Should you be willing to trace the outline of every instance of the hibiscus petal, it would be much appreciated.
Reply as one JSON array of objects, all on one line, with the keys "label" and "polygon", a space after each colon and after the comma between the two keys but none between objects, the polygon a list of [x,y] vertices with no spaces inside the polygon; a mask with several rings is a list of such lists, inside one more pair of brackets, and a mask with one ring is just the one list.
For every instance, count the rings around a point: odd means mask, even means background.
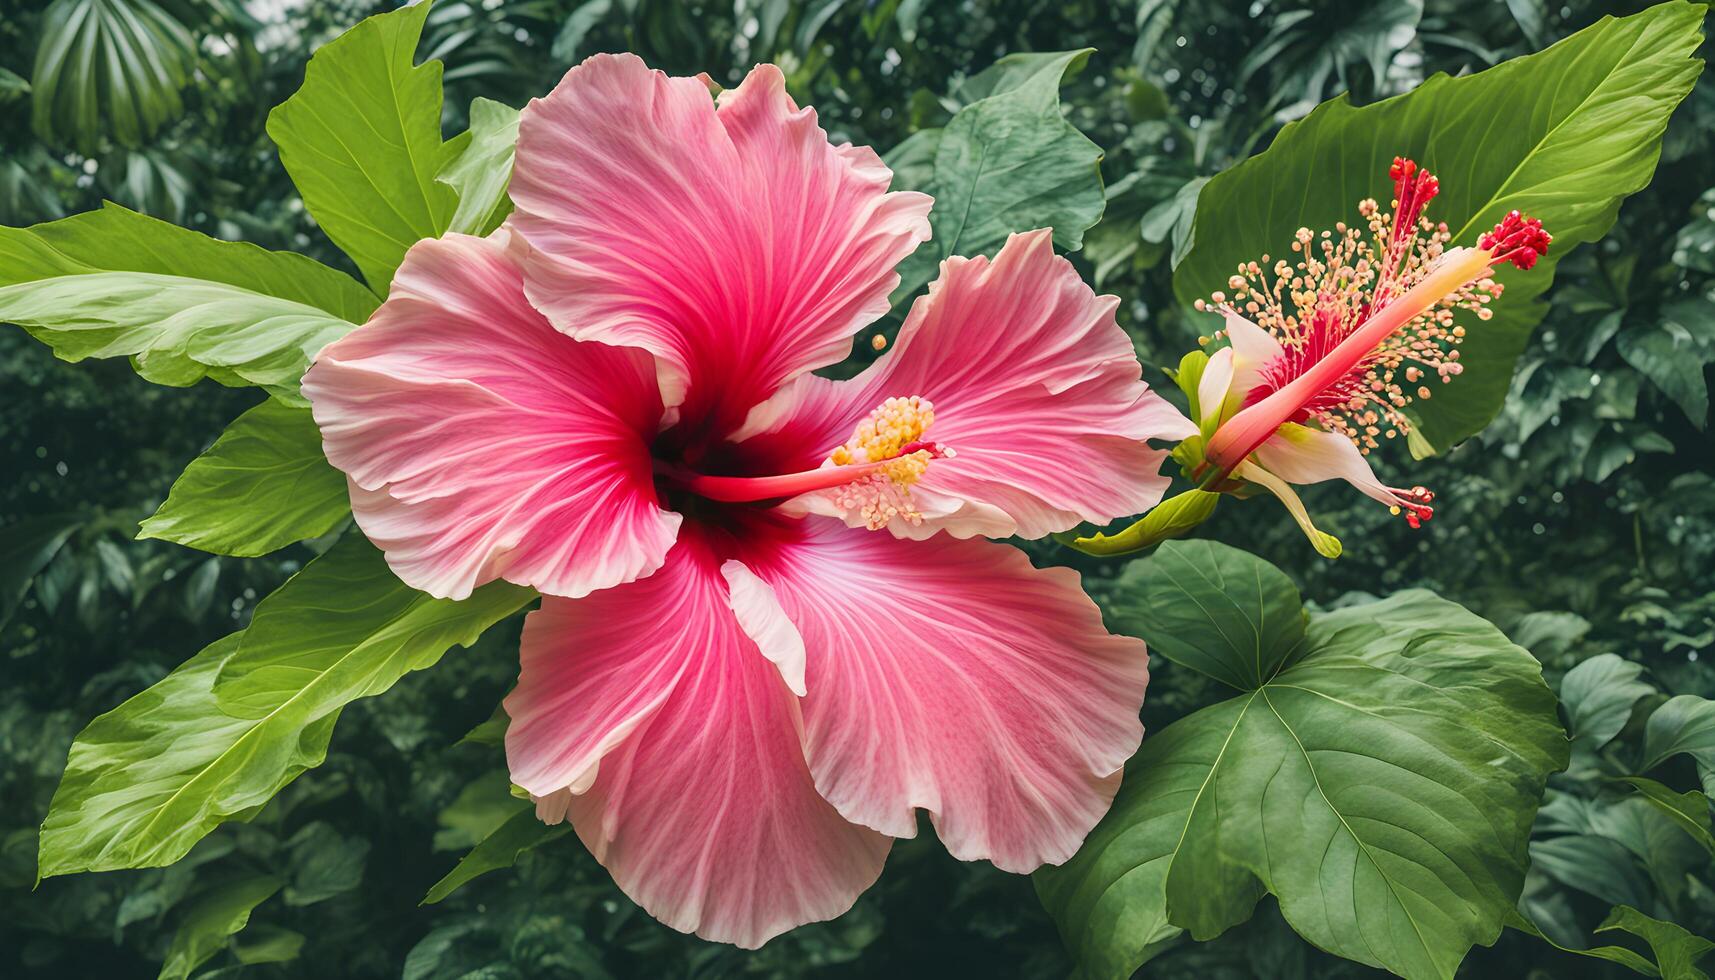
[{"label": "hibiscus petal", "polygon": [[1002,869],[1021,873],[1069,858],[1110,805],[1124,765],[1143,736],[1138,717],[1149,675],[1143,641],[1109,634],[1071,569],[1034,569],[1020,551],[997,543],[939,536],[922,542],[854,531],[828,519],[810,518],[802,524],[802,539],[745,560],[771,586],[808,648],[807,697],[803,700],[806,751],[818,790],[849,819],[895,837],[915,836],[915,808],[927,809],[947,849],[959,859],[988,859]]},{"label": "hibiscus petal", "polygon": [[526,625],[519,686],[508,699],[507,753],[514,781],[539,798],[538,813],[549,821],[570,818],[582,840],[631,899],[675,929],[752,948],[797,925],[839,916],[879,875],[891,840],[847,821],[815,791],[803,756],[798,702],[735,618],[720,561],[689,527],[661,570],[651,577],[578,600],[547,599]]},{"label": "hibiscus petal", "polygon": [[529,295],[557,326],[578,338],[641,347],[656,355],[667,405],[684,404],[684,416],[727,428],[786,379],[846,357],[853,332],[886,312],[898,262],[929,236],[927,195],[886,192],[892,174],[873,152],[830,145],[813,112],[793,105],[778,67],[760,64],[737,89],[722,93],[718,110],[704,82],[653,71],[633,55],[596,55],[570,71],[549,96],[533,101],[523,113],[510,193],[517,207],[509,222],[533,247],[525,266]]},{"label": "hibiscus petal", "polygon": [[502,578],[556,595],[578,596],[647,575],[660,565],[674,540],[681,517],[658,506],[648,445],[663,413],[649,356],[639,351],[574,341],[553,329],[524,299],[520,272],[508,255],[506,240],[454,235],[413,245],[393,282],[389,298],[367,323],[324,349],[303,381],[329,460],[349,477],[355,519],[405,583],[439,597],[464,598],[485,581]]},{"label": "hibiscus petal", "polygon": [[[1145,385],[1131,341],[1115,322],[1116,297],[1096,297],[1067,260],[1053,254],[1049,230],[1012,236],[994,259],[948,259],[929,293],[914,305],[892,350],[850,382],[802,377],[755,410],[735,437],[753,444],[742,447],[761,466],[787,471],[813,467],[853,434],[853,427],[889,396],[923,396],[934,404],[935,422],[925,437],[955,449],[955,458],[934,461],[914,492],[927,520],[919,527],[897,520],[888,527],[901,536],[926,537],[943,528],[956,536],[1041,536],[1089,521],[1100,523],[1147,510],[1159,501],[1170,480],[1159,472],[1167,453],[1146,444],[1150,438],[1178,440],[1196,432],[1193,425]],[[826,496],[801,501],[810,510],[836,514]],[[847,521],[861,527],[863,519],[852,513]]]},{"label": "hibiscus petal", "polygon": [[1274,361],[1284,356],[1284,349],[1275,336],[1231,309],[1223,311],[1225,327],[1234,355],[1234,377],[1232,386],[1242,398],[1263,382],[1262,369]]},{"label": "hibiscus petal", "polygon": [[1237,409],[1245,392],[1234,384],[1237,372],[1234,351],[1230,346],[1219,350],[1209,358],[1199,379],[1197,397],[1200,420],[1203,425],[1212,429],[1221,419]]},{"label": "hibiscus petal", "polygon": [[1363,454],[1350,439],[1340,434],[1293,423],[1283,425],[1255,451],[1254,457],[1261,466],[1290,483],[1304,485],[1335,479],[1343,480],[1373,499],[1390,506],[1408,503],[1393,490],[1382,483],[1374,474]]}]

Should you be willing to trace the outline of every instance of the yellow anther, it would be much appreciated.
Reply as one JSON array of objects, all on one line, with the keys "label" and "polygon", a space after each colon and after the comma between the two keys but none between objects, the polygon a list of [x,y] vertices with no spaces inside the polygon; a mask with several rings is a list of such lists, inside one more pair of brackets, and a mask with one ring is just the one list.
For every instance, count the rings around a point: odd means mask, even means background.
[{"label": "yellow anther", "polygon": [[931,459],[952,454],[938,447],[902,451],[921,441],[934,420],[933,404],[918,396],[889,398],[859,424],[849,441],[833,450],[828,459],[838,466],[873,463],[885,463],[850,483],[827,491],[827,495],[842,511],[855,512],[869,529],[879,530],[897,517],[915,526],[922,524],[923,514],[916,509],[910,490],[928,469]]},{"label": "yellow anther", "polygon": [[889,460],[899,455],[905,446],[920,441],[934,420],[933,405],[917,395],[904,398],[889,398],[858,425],[851,438],[829,456],[835,463],[841,465]]}]

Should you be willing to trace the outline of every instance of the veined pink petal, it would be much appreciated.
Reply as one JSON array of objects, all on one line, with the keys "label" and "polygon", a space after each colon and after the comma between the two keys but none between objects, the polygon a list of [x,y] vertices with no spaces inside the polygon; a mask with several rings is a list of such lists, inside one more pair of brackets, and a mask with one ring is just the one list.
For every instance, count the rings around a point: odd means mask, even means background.
[{"label": "veined pink petal", "polygon": [[814,788],[803,754],[798,701],[734,616],[721,562],[697,532],[689,528],[654,576],[576,600],[548,598],[526,625],[520,685],[508,699],[507,753],[514,781],[539,798],[538,812],[548,820],[570,818],[580,837],[628,896],[660,920],[679,930],[753,949],[794,926],[840,915],[878,877],[890,844],[888,837],[847,822]]},{"label": "veined pink petal", "polygon": [[1034,569],[1020,551],[997,543],[940,536],[921,542],[850,530],[831,520],[811,517],[802,524],[803,538],[746,560],[773,588],[781,607],[803,636],[809,659],[804,709],[806,750],[818,790],[849,819],[898,838],[916,835],[915,808],[927,809],[947,850],[960,859],[988,859],[1002,869],[1021,873],[1069,858],[1110,805],[1126,761],[1143,736],[1138,717],[1148,679],[1147,656],[1141,640],[1110,635],[1070,569]]},{"label": "veined pink petal", "polygon": [[654,72],[633,55],[596,55],[570,71],[551,94],[524,109],[510,193],[517,207],[509,223],[533,246],[525,268],[530,299],[559,327],[576,338],[644,348],[656,356],[666,403],[718,429],[735,426],[746,410],[791,377],[844,358],[854,331],[883,314],[898,277],[892,268],[929,235],[927,195],[886,192],[892,174],[872,151],[830,145],[813,112],[792,103],[778,67],[759,64],[737,89],[722,93],[718,110],[704,81]]},{"label": "veined pink petal", "polygon": [[[1169,480],[1159,472],[1167,451],[1150,447],[1148,439],[1177,440],[1197,430],[1144,383],[1133,345],[1114,320],[1117,298],[1095,296],[1068,261],[1053,254],[1049,230],[1012,236],[994,259],[948,259],[929,293],[915,303],[892,350],[859,376],[843,383],[804,375],[754,410],[736,437],[764,471],[789,472],[813,467],[852,435],[855,426],[888,397],[922,396],[933,403],[935,421],[924,437],[954,450],[956,457],[934,461],[912,492],[927,520],[919,527],[898,520],[887,526],[901,536],[926,537],[943,528],[956,536],[1042,536],[1087,521],[1101,523],[1146,510],[1160,500]],[[826,496],[811,494],[799,499],[799,506],[864,524],[855,514],[841,514]]]},{"label": "veined pink petal", "polygon": [[554,330],[524,299],[520,273],[501,238],[483,239],[454,235],[413,245],[393,281],[389,298],[367,323],[324,349],[303,381],[329,460],[349,477],[355,519],[405,583],[439,597],[463,598],[484,583],[499,577],[555,595],[578,596],[647,575],[662,563],[681,520],[658,505],[648,444],[663,413],[649,356],[641,351],[577,342]]}]

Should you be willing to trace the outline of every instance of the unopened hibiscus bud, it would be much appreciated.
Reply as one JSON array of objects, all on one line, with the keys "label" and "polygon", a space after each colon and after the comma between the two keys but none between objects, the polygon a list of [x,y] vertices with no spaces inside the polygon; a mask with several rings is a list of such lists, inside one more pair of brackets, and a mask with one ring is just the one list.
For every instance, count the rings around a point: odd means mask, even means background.
[{"label": "unopened hibiscus bud", "polygon": [[1473,247],[1453,247],[1447,226],[1424,217],[1425,208],[1441,189],[1438,179],[1409,159],[1396,158],[1389,172],[1395,184],[1391,212],[1372,201],[1360,202],[1361,224],[1318,233],[1301,228],[1289,246],[1293,259],[1240,263],[1227,288],[1196,307],[1223,314],[1228,345],[1198,365],[1194,395],[1207,443],[1181,455],[1205,490],[1260,485],[1283,500],[1321,552],[1337,556],[1340,543],[1314,528],[1290,485],[1341,478],[1401,514],[1415,528],[1431,517],[1433,493],[1423,487],[1391,488],[1379,482],[1363,458],[1384,441],[1410,434],[1408,409],[1463,373],[1459,348],[1467,329],[1456,320],[1461,313],[1481,323],[1491,318],[1490,304],[1504,290],[1493,274],[1504,263],[1529,271],[1552,242],[1540,221],[1512,211]]}]

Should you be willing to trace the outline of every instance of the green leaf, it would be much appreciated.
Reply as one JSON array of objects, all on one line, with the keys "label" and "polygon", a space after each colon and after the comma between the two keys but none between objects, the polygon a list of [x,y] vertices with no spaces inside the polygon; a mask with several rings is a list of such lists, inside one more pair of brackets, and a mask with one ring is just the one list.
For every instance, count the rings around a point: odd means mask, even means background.
[{"label": "green leaf", "polygon": [[317,821],[300,828],[286,843],[290,856],[291,878],[286,887],[284,899],[288,906],[306,906],[352,891],[360,885],[371,844],[362,838],[344,836],[328,823]]},{"label": "green leaf", "polygon": [[1715,793],[1715,702],[1693,695],[1686,694],[1672,697],[1653,712],[1647,721],[1640,772],[1648,772],[1675,755],[1688,752],[1694,759],[1706,793]]},{"label": "green leaf", "polygon": [[301,933],[292,930],[260,924],[245,928],[235,939],[232,947],[234,956],[241,964],[248,965],[288,962],[298,957],[307,937]]},{"label": "green leaf", "polygon": [[[1100,219],[1106,203],[1099,169],[1103,151],[1062,117],[1058,94],[1061,79],[1088,59],[1089,49],[1048,54],[1010,56],[968,83],[976,93],[993,92],[959,110],[937,138],[917,137],[915,150],[934,144],[933,169],[915,166],[896,175],[896,185],[926,192],[936,199],[930,217],[934,237],[900,264],[901,283],[892,296],[896,304],[916,292],[935,275],[941,261],[950,256],[992,255],[1012,233],[1052,226],[1055,244],[1064,251],[1081,248],[1084,232]],[[903,177],[930,176],[920,185],[903,184]]]},{"label": "green leaf", "polygon": [[162,539],[212,553],[248,557],[263,555],[295,542],[318,537],[334,529],[350,512],[345,476],[328,464],[322,454],[320,434],[308,410],[267,400],[239,416],[204,453],[194,460],[174,483],[167,499],[153,516],[143,521],[138,537]]},{"label": "green leaf", "polygon": [[511,867],[524,852],[565,835],[572,828],[564,823],[552,825],[544,824],[536,815],[534,807],[527,806],[519,810],[480,842],[446,875],[432,886],[421,904],[435,904],[469,881],[490,871]]},{"label": "green leaf", "polygon": [[0,529],[0,628],[7,623],[23,599],[35,577],[47,566],[67,540],[84,522],[82,515],[52,514],[18,522]]},{"label": "green leaf", "polygon": [[485,236],[497,228],[512,209],[507,190],[512,170],[520,115],[519,111],[489,99],[477,98],[472,101],[470,108],[469,142],[462,152],[445,166],[437,179],[453,188],[458,195],[458,205],[446,231]]},{"label": "green leaf", "polygon": [[317,716],[357,699],[381,694],[407,673],[432,666],[452,645],[469,646],[484,630],[536,598],[532,590],[502,582],[490,583],[462,602],[433,598],[406,586],[391,574],[380,552],[359,534],[348,533],[331,549],[258,605],[242,645],[222,666],[213,690],[220,706],[232,716],[265,720],[287,713]]},{"label": "green leaf", "polygon": [[1087,537],[1075,537],[1062,542],[1078,551],[1096,556],[1111,556],[1138,552],[1155,546],[1163,541],[1184,536],[1193,530],[1211,515],[1219,501],[1221,495],[1192,488],[1162,502],[1140,519],[1114,535],[1100,533]]},{"label": "green leaf", "polygon": [[1650,961],[1633,950],[1620,946],[1608,946],[1581,948],[1562,944],[1522,913],[1517,913],[1508,925],[1544,941],[1561,951],[1604,960],[1621,965],[1646,976],[1660,976],[1659,972]]},{"label": "green leaf", "polygon": [[27,228],[0,228],[0,321],[17,322],[64,360],[78,361],[88,357],[129,356],[138,374],[157,383],[184,387],[206,376],[226,385],[260,385],[285,398],[296,399],[298,379],[320,347],[366,319],[377,299],[349,277],[298,254],[271,252],[246,243],[224,242],[108,204],[103,209]]},{"label": "green leaf", "polygon": [[1254,691],[1304,652],[1306,620],[1298,590],[1281,570],[1244,552],[1210,541],[1165,543],[1151,560],[1130,562],[1116,584],[1120,598],[1110,604],[1111,621],[1119,632],[1147,638],[1152,652],[1243,691]]},{"label": "green leaf", "polygon": [[1715,360],[1715,301],[1703,298],[1694,298],[1666,306],[1658,321],[1642,325],[1620,334],[1616,345],[1623,358],[1672,399],[1699,430],[1706,426],[1709,409],[1709,395],[1704,375],[1706,365]]},{"label": "green leaf", "polygon": [[1560,684],[1559,698],[1568,722],[1567,729],[1575,743],[1592,751],[1601,748],[1614,738],[1626,724],[1637,700],[1654,692],[1654,687],[1639,679],[1643,666],[1608,652],[1582,661],[1566,673]]},{"label": "green leaf", "polygon": [[281,888],[280,879],[267,875],[254,875],[234,881],[219,887],[197,900],[187,911],[174,936],[158,980],[183,980],[221,949],[232,935],[244,929],[253,910]]},{"label": "green leaf", "polygon": [[1678,925],[1653,918],[1631,907],[1622,905],[1613,909],[1605,921],[1596,928],[1596,932],[1623,931],[1644,939],[1654,952],[1660,975],[1668,980],[1707,980],[1707,974],[1695,966],[1698,960],[1715,947],[1715,943],[1690,933]]},{"label": "green leaf", "polygon": [[49,145],[69,146],[89,155],[99,149],[102,135],[110,134],[121,144],[136,146],[151,136],[161,125],[183,114],[182,90],[193,80],[198,59],[196,38],[179,19],[151,0],[55,0],[43,14],[32,77],[34,130]]},{"label": "green leaf", "polygon": [[73,743],[66,771],[41,830],[39,872],[44,877],[80,871],[161,866],[175,861],[212,829],[228,819],[245,820],[300,773],[323,762],[333,723],[346,703],[381,693],[409,671],[430,666],[453,644],[468,646],[483,630],[531,601],[532,592],[497,582],[462,602],[432,599],[397,582],[374,547],[357,534],[349,534],[257,606],[250,629],[215,642],[163,680],[91,723]]},{"label": "green leaf", "polygon": [[413,57],[430,4],[419,3],[368,18],[317,51],[308,62],[303,87],[269,114],[267,130],[307,209],[331,240],[351,257],[375,292],[383,295],[407,249],[418,240],[437,237],[451,225],[458,203],[455,187],[436,179],[461,152],[468,137],[441,141],[442,67],[439,60],[413,66]]},{"label": "green leaf", "polygon": [[1696,790],[1679,793],[1656,781],[1644,777],[1628,776],[1621,779],[1638,789],[1644,799],[1666,816],[1715,857],[1715,835],[1711,831],[1711,820],[1708,797]]},{"label": "green leaf", "polygon": [[1168,542],[1117,590],[1109,609],[1139,627],[1154,652],[1227,682],[1265,677],[1228,701],[1207,707],[1146,738],[1109,813],[1070,862],[1036,873],[1037,888],[1088,977],[1127,977],[1182,930],[1207,940],[1246,920],[1265,891],[1276,895],[1286,920],[1310,942],[1333,953],[1410,977],[1451,977],[1471,944],[1493,942],[1512,910],[1524,879],[1528,833],[1549,772],[1566,763],[1566,744],[1537,661],[1485,621],[1426,591],[1411,591],[1303,619],[1284,576],[1251,555],[1207,542]]},{"label": "green leaf", "polygon": [[1673,1],[1620,20],[1609,17],[1541,52],[1460,79],[1438,74],[1408,94],[1357,109],[1341,96],[1282,130],[1267,151],[1212,178],[1199,197],[1193,246],[1175,273],[1175,292],[1185,304],[1225,287],[1236,263],[1285,252],[1297,228],[1326,229],[1355,218],[1357,202],[1365,198],[1389,199],[1388,166],[1395,155],[1410,156],[1443,178],[1430,217],[1449,224],[1455,244],[1470,245],[1511,209],[1540,217],[1556,239],[1550,253],[1527,274],[1509,268],[1500,276],[1507,288],[1488,322],[1471,321],[1460,354],[1465,371],[1445,395],[1415,405],[1421,446],[1438,452],[1483,428],[1502,406],[1516,360],[1547,308],[1542,299],[1559,259],[1579,244],[1600,238],[1613,223],[1622,200],[1650,181],[1670,113],[1692,88],[1702,64],[1691,56],[1700,43],[1704,7]]}]

